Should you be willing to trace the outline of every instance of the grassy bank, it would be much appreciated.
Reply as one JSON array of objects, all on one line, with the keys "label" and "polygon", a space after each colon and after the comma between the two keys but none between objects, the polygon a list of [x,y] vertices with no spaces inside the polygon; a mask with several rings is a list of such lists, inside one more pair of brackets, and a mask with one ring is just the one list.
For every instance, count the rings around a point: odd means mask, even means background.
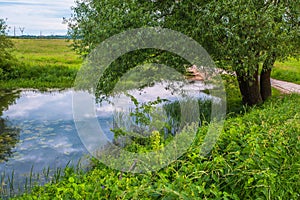
[{"label": "grassy bank", "polygon": [[19,65],[12,67],[12,71],[6,79],[0,81],[0,88],[4,89],[13,88],[36,88],[40,89],[47,88],[62,88],[71,87],[75,78],[78,69],[80,68],[82,60],[70,47],[71,43],[61,39],[13,39],[16,49],[13,53],[15,57],[19,60]]},{"label": "grassy bank", "polygon": [[272,71],[272,78],[280,80],[282,80],[295,83],[300,84],[300,60],[298,60],[294,58],[291,58],[284,62],[275,62],[274,66],[275,66]]},{"label": "grassy bank", "polygon": [[288,96],[277,96],[269,100],[262,106],[250,108],[246,113],[227,118],[221,135],[211,153],[205,157],[199,155],[202,142],[208,126],[201,127],[193,144],[181,158],[158,172],[151,172],[144,174],[123,173],[111,169],[96,161],[92,170],[86,173],[76,173],[71,169],[66,169],[64,177],[58,183],[48,184],[43,187],[35,187],[31,194],[26,194],[16,199],[135,199],[300,199],[300,117],[298,112],[300,108],[300,99],[298,94]]}]

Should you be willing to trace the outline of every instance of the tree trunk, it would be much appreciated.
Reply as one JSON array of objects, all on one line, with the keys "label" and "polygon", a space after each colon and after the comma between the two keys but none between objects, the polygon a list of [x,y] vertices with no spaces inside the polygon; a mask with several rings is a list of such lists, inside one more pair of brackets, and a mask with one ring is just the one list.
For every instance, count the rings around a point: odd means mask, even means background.
[{"label": "tree trunk", "polygon": [[262,68],[260,79],[260,89],[262,100],[264,101],[272,95],[271,83],[270,78],[271,73],[271,69],[269,69],[263,70]]},{"label": "tree trunk", "polygon": [[258,71],[257,69],[253,76],[252,76],[241,74],[238,72],[236,72],[240,90],[242,97],[243,104],[250,105],[250,106],[262,103],[262,100],[260,92],[258,77]]},{"label": "tree trunk", "polygon": [[275,62],[276,58],[275,54],[270,54],[272,55],[268,56],[263,64],[263,65],[260,78],[260,90],[263,101],[264,101],[272,95],[271,83],[270,79],[271,73],[272,68]]}]

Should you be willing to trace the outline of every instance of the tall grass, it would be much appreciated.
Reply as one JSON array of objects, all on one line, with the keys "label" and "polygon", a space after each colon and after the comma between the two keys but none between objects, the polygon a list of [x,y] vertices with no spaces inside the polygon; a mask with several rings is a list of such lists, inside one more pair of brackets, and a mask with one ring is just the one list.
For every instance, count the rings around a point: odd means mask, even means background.
[{"label": "tall grass", "polygon": [[54,66],[72,68],[78,69],[80,66],[82,61],[78,55],[70,48],[71,42],[68,42],[62,39],[13,39],[14,44],[16,49],[15,54],[18,59],[23,62],[31,66],[32,67],[36,66],[43,67],[56,67]]},{"label": "tall grass", "polygon": [[38,173],[34,173],[34,164],[32,166],[29,173],[21,176],[16,176],[14,169],[11,173],[2,172],[0,178],[1,187],[0,188],[0,198],[5,199],[14,197],[18,196],[23,193],[30,193],[33,188],[43,185],[47,183],[55,184],[59,183],[64,176],[71,172],[80,174],[84,171],[86,166],[83,166],[80,159],[75,165],[71,165],[69,160],[66,166],[53,169],[49,167],[42,169],[42,171]]}]

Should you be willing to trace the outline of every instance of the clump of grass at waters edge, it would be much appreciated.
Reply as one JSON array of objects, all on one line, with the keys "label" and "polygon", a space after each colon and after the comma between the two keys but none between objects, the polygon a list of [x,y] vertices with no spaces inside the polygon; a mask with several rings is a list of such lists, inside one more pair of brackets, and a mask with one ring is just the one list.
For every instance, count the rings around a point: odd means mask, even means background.
[{"label": "clump of grass at waters edge", "polygon": [[17,65],[13,66],[10,73],[3,75],[0,79],[0,88],[4,89],[21,88],[35,88],[39,89],[54,88],[65,88],[72,87],[76,74],[82,63],[82,59],[71,49],[70,45],[71,43],[61,39],[13,39],[16,49],[13,53],[16,58],[19,62]]},{"label": "clump of grass at waters edge", "polygon": [[80,159],[76,165],[70,165],[71,161],[68,162],[66,166],[62,168],[50,169],[50,167],[44,168],[41,173],[35,173],[33,172],[34,166],[33,164],[30,171],[28,174],[24,174],[25,178],[24,182],[22,183],[15,184],[15,173],[13,170],[10,174],[6,174],[5,171],[1,173],[0,178],[0,184],[1,182],[0,191],[0,198],[5,199],[7,199],[21,193],[21,192],[26,193],[30,193],[31,189],[41,184],[42,183],[50,183],[54,184],[59,182],[67,169],[77,173],[82,173],[83,171],[82,172],[83,167],[81,165],[81,161]]},{"label": "clump of grass at waters edge", "polygon": [[270,99],[263,105],[246,109],[246,112],[226,119],[222,133],[210,154],[206,156],[200,156],[200,148],[208,127],[204,126],[200,129],[193,144],[184,155],[170,165],[157,172],[152,172],[141,174],[124,173],[110,169],[96,160],[92,161],[94,168],[86,173],[78,173],[66,167],[65,174],[59,182],[36,187],[32,191],[16,198],[17,199],[136,199],[300,199],[300,117],[299,113],[300,107],[300,96],[295,94],[286,96],[277,96]]}]

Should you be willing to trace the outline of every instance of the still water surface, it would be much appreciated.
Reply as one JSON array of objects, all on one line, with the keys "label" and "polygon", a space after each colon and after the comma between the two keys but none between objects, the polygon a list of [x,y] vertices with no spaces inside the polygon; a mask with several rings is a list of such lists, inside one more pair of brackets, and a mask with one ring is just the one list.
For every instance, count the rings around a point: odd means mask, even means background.
[{"label": "still water surface", "polygon": [[0,132],[0,139],[7,149],[4,153],[1,149],[0,172],[7,185],[7,177],[11,177],[14,172],[14,183],[24,184],[25,176],[29,176],[30,172],[37,173],[42,173],[43,169],[48,169],[48,167],[53,170],[65,167],[68,163],[77,164],[80,158],[87,153],[79,138],[74,125],[72,110],[72,90],[64,91],[43,92],[33,91],[26,91],[2,92],[1,97],[1,117],[2,124]]},{"label": "still water surface", "polygon": [[[70,90],[64,90],[62,91],[52,91],[48,92],[32,91],[0,91],[0,170],[2,185],[8,187],[8,178],[14,174],[14,187],[16,188],[24,186],[25,179],[29,177],[30,173],[37,174],[43,174],[44,169],[50,169],[50,179],[57,168],[63,168],[68,164],[75,165],[89,154],[81,141],[76,129],[73,117],[72,104],[72,95],[74,91]],[[110,105],[104,103],[101,107],[97,108],[96,111],[100,125],[108,138],[112,139],[113,135],[110,131],[110,125],[112,124],[114,108]],[[39,182],[42,183],[49,180],[41,176]],[[209,97],[203,93],[199,93],[201,98]],[[199,92],[199,87],[194,85],[193,89]],[[169,94],[165,94],[162,98],[170,98]],[[148,93],[157,95],[152,87],[153,92],[148,91]]]}]

